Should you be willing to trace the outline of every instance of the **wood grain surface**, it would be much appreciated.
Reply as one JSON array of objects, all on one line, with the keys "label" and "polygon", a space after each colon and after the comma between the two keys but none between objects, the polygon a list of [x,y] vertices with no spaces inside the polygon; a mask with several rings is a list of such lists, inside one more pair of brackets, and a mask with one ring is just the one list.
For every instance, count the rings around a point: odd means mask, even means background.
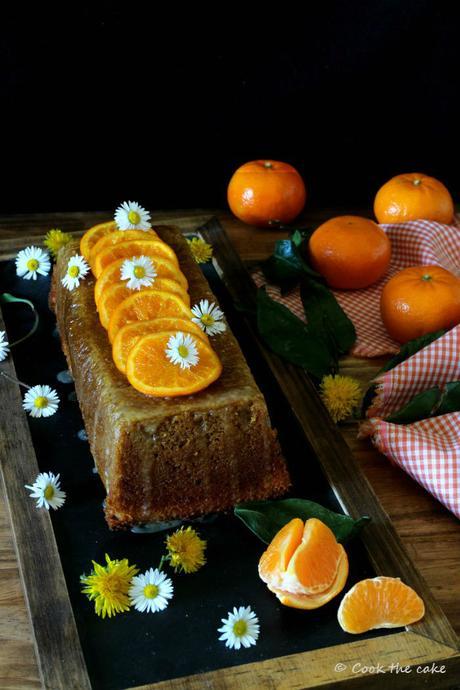
[{"label": "wood grain surface", "polygon": [[[401,470],[391,465],[387,459],[375,451],[368,440],[358,441],[356,437],[356,423],[351,422],[340,426],[342,434],[393,523],[407,550],[446,614],[456,633],[460,636],[460,522]],[[41,683],[35,658],[32,632],[30,627],[5,503],[1,495],[0,507],[0,689],[5,690],[39,688]],[[13,257],[19,249],[35,241],[40,243],[45,232],[54,227],[77,233],[109,217],[106,212],[28,215],[0,218],[0,258]],[[274,240],[283,235],[275,230],[260,230],[248,227],[225,214],[219,214],[219,218],[241,257],[247,261],[256,261],[267,256],[271,252]],[[158,213],[153,216],[154,222],[174,223],[185,230],[193,230],[214,215],[213,211],[194,210]],[[381,360],[365,360],[348,357],[342,362],[342,371],[358,378],[365,387],[381,366]],[[316,225],[327,218],[338,214],[337,209],[326,209],[306,215],[304,225]],[[436,678],[430,678],[431,687],[441,687]],[[341,209],[340,212],[356,212],[356,209]],[[195,687],[190,683],[185,681],[182,687]],[[299,687],[306,687],[299,678]]]}]

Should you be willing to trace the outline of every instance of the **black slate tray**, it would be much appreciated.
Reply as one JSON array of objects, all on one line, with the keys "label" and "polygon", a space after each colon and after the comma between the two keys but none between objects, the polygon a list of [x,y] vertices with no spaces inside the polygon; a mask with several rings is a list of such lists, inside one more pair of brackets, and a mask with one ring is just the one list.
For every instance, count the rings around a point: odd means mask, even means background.
[{"label": "black slate tray", "polygon": [[[53,525],[83,650],[93,687],[108,690],[149,683],[207,671],[393,633],[381,630],[356,637],[342,632],[336,618],[340,595],[324,607],[313,611],[300,611],[283,607],[257,576],[257,562],[265,546],[232,514],[210,516],[192,523],[208,543],[206,566],[194,575],[173,575],[175,595],[166,611],[155,614],[141,614],[134,610],[103,621],[94,614],[93,606],[80,591],[79,575],[90,571],[92,558],[102,564],[106,552],[113,558],[127,558],[143,571],[158,564],[164,549],[165,532],[145,534],[110,532],[103,517],[104,490],[94,467],[72,382],[65,382],[67,367],[55,328],[55,320],[47,305],[49,278],[27,281],[16,277],[14,261],[0,262],[0,290],[32,300],[40,315],[40,326],[32,338],[12,350],[18,377],[30,385],[47,383],[58,391],[61,402],[58,412],[48,419],[28,419],[40,470],[60,473],[67,498],[65,506],[52,514]],[[266,397],[273,424],[277,429],[293,482],[291,495],[308,498],[338,512],[342,511],[283,396],[267,367],[255,351],[240,318],[215,270],[208,264],[204,271],[246,356],[258,384]],[[239,651],[228,650],[218,639],[217,629],[229,610],[239,605],[250,605],[260,618],[261,632],[257,646]],[[350,563],[350,573],[344,592],[358,580],[375,575],[360,539],[346,545]],[[3,305],[3,311],[10,342],[24,334],[31,325],[31,311],[18,305]],[[46,563],[38,564],[46,578]],[[24,500],[31,500],[24,489]]]}]

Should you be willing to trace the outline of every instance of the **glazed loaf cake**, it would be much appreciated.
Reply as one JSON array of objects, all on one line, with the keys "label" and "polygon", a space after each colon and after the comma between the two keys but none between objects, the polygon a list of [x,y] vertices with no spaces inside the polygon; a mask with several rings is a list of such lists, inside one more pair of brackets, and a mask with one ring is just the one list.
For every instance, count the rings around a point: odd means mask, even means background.
[{"label": "glazed loaf cake", "polygon": [[[68,291],[61,283],[69,258],[79,251],[77,242],[72,242],[60,251],[53,278],[52,299],[63,349],[75,382],[75,387],[95,463],[107,493],[105,508],[106,519],[111,528],[123,528],[150,522],[189,517],[228,509],[238,502],[273,497],[284,493],[289,485],[289,477],[275,433],[271,426],[265,401],[252,376],[237,342],[230,330],[212,339],[212,343],[223,365],[223,374],[210,387],[196,394],[180,398],[151,398],[136,391],[114,365],[106,331],[100,324],[94,300],[94,279],[88,276],[75,291]],[[155,228],[160,236],[177,254],[181,268],[188,280],[192,305],[203,299],[216,300],[200,270],[190,253],[186,241],[177,230],[166,226]]]}]

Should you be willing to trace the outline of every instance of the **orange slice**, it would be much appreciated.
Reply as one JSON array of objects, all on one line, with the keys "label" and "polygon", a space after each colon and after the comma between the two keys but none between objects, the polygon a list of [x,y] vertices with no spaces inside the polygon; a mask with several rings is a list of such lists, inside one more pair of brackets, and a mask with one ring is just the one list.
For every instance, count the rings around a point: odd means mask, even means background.
[{"label": "orange slice", "polygon": [[[107,287],[126,281],[121,281],[121,266],[126,259],[122,258],[113,262],[106,266],[96,281],[95,286],[95,301],[97,306],[102,294]],[[159,257],[151,257],[157,276],[156,280],[162,279],[174,280],[185,292],[187,289],[187,282],[181,271],[176,266],[168,260],[158,256]]]},{"label": "orange slice", "polygon": [[93,266],[96,255],[105,248],[123,242],[138,240],[147,240],[147,241],[155,239],[162,242],[155,230],[151,229],[146,231],[138,230],[129,230],[125,231],[117,230],[108,234],[104,235],[98,239],[91,249],[90,254],[90,265]]},{"label": "orange slice", "polygon": [[168,317],[176,317],[190,319],[194,316],[190,309],[179,296],[175,294],[154,289],[148,288],[149,289],[139,291],[127,298],[116,307],[110,319],[108,331],[110,343],[112,343],[119,329],[129,323],[137,321],[151,320],[155,318]]},{"label": "orange slice", "polygon": [[[122,282],[107,286],[103,292],[99,301],[98,308],[99,316],[102,326],[107,329],[109,326],[110,319],[115,309],[120,305],[122,301],[133,295],[134,291],[126,287],[126,283]],[[149,289],[153,289],[171,293],[178,295],[184,302],[188,306],[190,306],[190,299],[188,294],[179,284],[172,280],[157,278],[151,288],[141,288],[141,290]]]},{"label": "orange slice", "polygon": [[290,560],[301,541],[304,530],[304,524],[302,520],[298,518],[294,518],[288,523],[277,533],[268,547],[261,557],[259,563],[259,574],[262,580],[267,583],[276,580],[281,585],[281,574],[285,572],[289,564]]},{"label": "orange slice", "polygon": [[88,262],[91,254],[91,250],[99,239],[115,231],[117,228],[115,221],[108,221],[94,226],[85,232],[80,241],[80,252]]},{"label": "orange slice", "polygon": [[338,611],[338,621],[343,630],[348,633],[357,634],[378,628],[385,628],[402,627],[416,622],[424,616],[425,610],[423,601],[412,588],[406,585],[398,578],[380,576],[372,579],[362,580],[352,587],[343,598]]},{"label": "orange slice", "polygon": [[340,559],[336,576],[331,586],[326,590],[316,595],[296,594],[268,585],[269,589],[274,592],[281,603],[286,606],[306,610],[310,610],[318,608],[326,604],[333,598],[343,590],[347,579],[349,570],[348,565],[348,557],[344,550]]},{"label": "orange slice", "polygon": [[284,605],[304,609],[313,609],[324,605],[339,593],[345,585],[348,574],[348,559],[344,548],[337,542],[334,534],[324,523],[314,517],[304,523],[300,518],[294,518],[277,533],[259,561],[259,574],[261,578]]},{"label": "orange slice", "polygon": [[173,397],[193,394],[206,388],[220,376],[222,370],[222,366],[217,355],[207,343],[198,338],[194,338],[194,343],[198,352],[199,360],[197,364],[189,368],[183,369],[178,365],[171,362],[166,355],[166,351],[169,339],[176,332],[158,332],[141,337],[132,348],[127,358],[126,372],[128,379],[132,386],[142,393],[156,397]]},{"label": "orange slice", "polygon": [[121,258],[130,259],[134,256],[163,257],[175,265],[179,268],[178,260],[174,252],[167,244],[160,240],[132,240],[134,241],[121,242],[112,246],[107,247],[97,254],[94,261],[93,272],[97,278],[101,274],[104,268],[114,261]]},{"label": "orange slice", "polygon": [[141,336],[156,332],[167,331],[176,333],[178,331],[191,334],[197,338],[201,339],[205,342],[209,342],[208,338],[198,325],[192,321],[180,318],[164,317],[146,321],[139,321],[128,324],[120,329],[114,339],[112,349],[112,354],[114,362],[117,367],[122,373],[126,373],[126,364],[129,353],[131,349]]},{"label": "orange slice", "polygon": [[306,521],[301,543],[299,545],[293,555],[286,570],[285,582],[292,580],[296,586],[287,588],[291,591],[310,595],[320,593],[330,588],[336,577],[338,566],[345,549],[338,543],[334,534],[323,522],[313,517]]}]

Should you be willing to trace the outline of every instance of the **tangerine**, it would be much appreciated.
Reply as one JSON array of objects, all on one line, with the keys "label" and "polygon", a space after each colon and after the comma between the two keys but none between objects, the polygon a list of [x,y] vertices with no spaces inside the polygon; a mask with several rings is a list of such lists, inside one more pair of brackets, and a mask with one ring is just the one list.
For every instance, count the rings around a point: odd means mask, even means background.
[{"label": "tangerine", "polygon": [[309,251],[312,267],[323,276],[330,287],[341,289],[355,289],[366,288],[380,279],[386,272],[389,266],[391,257],[391,249],[390,240],[382,229],[372,220],[356,216],[345,215],[333,218],[320,225],[312,234],[309,241]]},{"label": "tangerine", "polygon": [[343,589],[348,575],[348,559],[343,546],[337,542],[334,534],[324,523],[315,518],[308,519],[305,524],[298,518],[294,518],[277,533],[259,561],[259,574],[270,590],[274,592],[282,603],[288,606],[305,609],[317,608],[328,602]]},{"label": "tangerine", "polygon": [[403,343],[426,334],[442,329],[448,329],[460,323],[460,279],[448,270],[436,265],[410,267],[402,270],[390,279],[382,289],[380,304],[382,320],[389,334],[394,340]]},{"label": "tangerine", "polygon": [[271,160],[257,160],[246,163],[237,169],[233,175],[228,186],[227,195],[229,206],[234,215],[245,223],[261,227],[265,227],[275,224],[283,224],[291,222],[299,215],[305,205],[306,197],[306,189],[302,178],[296,169],[287,163]]},{"label": "tangerine", "polygon": [[374,213],[379,223],[400,223],[413,220],[422,219],[431,220],[447,224],[452,223],[454,212],[454,207],[452,198],[448,190],[443,183],[436,179],[420,173],[410,173],[395,176],[387,182],[378,190],[374,203]]}]

